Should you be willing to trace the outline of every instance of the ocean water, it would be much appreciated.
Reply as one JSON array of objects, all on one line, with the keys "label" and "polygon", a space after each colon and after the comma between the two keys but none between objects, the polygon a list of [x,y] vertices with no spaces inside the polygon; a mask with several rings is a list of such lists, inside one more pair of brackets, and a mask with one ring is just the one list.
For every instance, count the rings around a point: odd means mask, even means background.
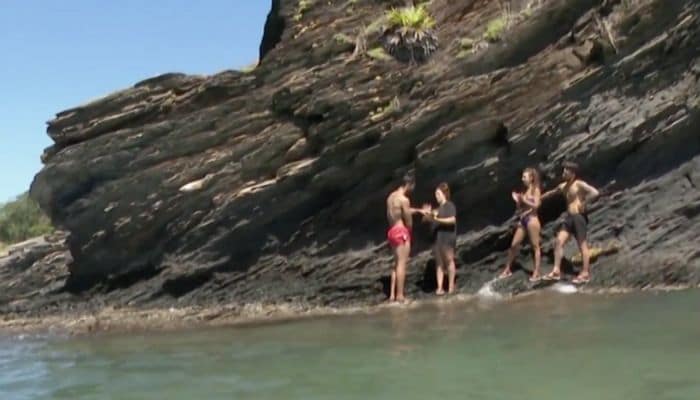
[{"label": "ocean water", "polygon": [[548,292],[511,300],[478,299],[467,301],[447,301],[404,307],[390,307],[362,315],[339,316],[218,329],[193,329],[186,332],[108,335],[85,338],[0,337],[0,399],[172,399],[353,399],[594,400],[700,400],[700,291],[683,292],[612,295],[565,294]]}]

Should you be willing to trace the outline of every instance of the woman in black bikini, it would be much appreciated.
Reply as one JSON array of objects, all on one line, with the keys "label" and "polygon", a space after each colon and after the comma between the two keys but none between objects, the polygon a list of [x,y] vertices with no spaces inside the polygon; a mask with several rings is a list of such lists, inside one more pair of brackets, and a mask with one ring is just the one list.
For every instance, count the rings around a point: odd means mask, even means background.
[{"label": "woman in black bikini", "polygon": [[525,192],[519,193],[513,192],[512,197],[516,204],[518,217],[518,221],[512,243],[508,253],[506,265],[504,270],[499,277],[504,278],[512,275],[511,267],[514,260],[519,252],[520,246],[526,235],[529,236],[532,245],[534,256],[534,269],[529,281],[534,282],[541,280],[540,271],[540,260],[541,256],[540,247],[540,236],[541,226],[537,213],[541,200],[540,179],[539,174],[535,168],[526,168],[523,172],[522,177],[522,181],[526,188]]},{"label": "woman in black bikini", "polygon": [[437,210],[432,210],[425,208],[424,214],[428,221],[432,223],[432,228],[434,240],[434,253],[436,265],[437,295],[441,295],[445,294],[443,287],[445,268],[447,269],[448,281],[448,294],[453,293],[455,289],[456,269],[455,261],[456,233],[456,207],[450,200],[450,190],[447,183],[441,183],[437,188],[435,192],[435,196],[439,206]]}]

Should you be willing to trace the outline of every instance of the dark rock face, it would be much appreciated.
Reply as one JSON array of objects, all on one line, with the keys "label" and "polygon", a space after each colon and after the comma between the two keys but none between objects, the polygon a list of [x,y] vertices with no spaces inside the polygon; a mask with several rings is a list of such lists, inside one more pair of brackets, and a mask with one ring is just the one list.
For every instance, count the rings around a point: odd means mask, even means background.
[{"label": "dark rock face", "polygon": [[0,295],[3,313],[22,312],[29,308],[35,310],[44,307],[53,307],[59,299],[69,273],[67,266],[71,261],[71,257],[65,246],[65,240],[66,236],[63,231],[49,236],[36,238],[16,245],[9,249],[9,254],[0,258],[0,280],[2,280],[2,289]]},{"label": "dark rock face", "polygon": [[[296,21],[296,2],[274,2],[261,49],[261,65],[251,73],[227,72],[204,78],[169,73],[93,102],[58,114],[47,130],[56,144],[44,154],[45,167],[32,184],[31,195],[69,235],[67,244],[74,259],[58,290],[40,297],[29,289],[0,300],[0,310],[43,313],[97,306],[156,306],[300,301],[327,306],[381,301],[392,258],[385,244],[384,199],[405,171],[415,170],[418,180],[415,204],[430,200],[436,183],[449,181],[459,213],[459,285],[464,292],[474,292],[498,272],[511,239],[513,207],[509,192],[518,186],[521,169],[533,164],[545,171],[547,187],[553,186],[563,159],[580,162],[586,180],[604,189],[605,196],[591,208],[591,241],[595,247],[617,246],[618,252],[597,259],[591,287],[700,284],[700,152],[698,80],[700,76],[700,4],[691,0],[652,0],[633,3],[586,0],[544,1],[530,16],[505,31],[503,41],[458,59],[459,39],[482,34],[486,22],[500,13],[495,1],[431,1],[442,46],[425,64],[414,66],[352,54],[353,48],[331,38],[338,34],[355,37],[359,26],[371,24],[386,8],[381,1],[317,2]],[[423,296],[433,288],[428,237],[419,227],[407,285],[412,296]],[[543,204],[545,272],[551,266],[551,242],[563,205],[560,198]],[[530,289],[521,273],[498,284],[497,289],[514,292]],[[519,260],[527,270],[532,263],[527,252]],[[18,305],[10,300],[19,296],[32,300]],[[16,273],[2,267],[8,279]]]},{"label": "dark rock face", "polygon": [[280,7],[281,0],[272,0],[271,9],[267,17],[264,29],[263,36],[260,46],[259,59],[262,60],[280,41],[286,25],[285,19],[280,14],[281,5]]}]

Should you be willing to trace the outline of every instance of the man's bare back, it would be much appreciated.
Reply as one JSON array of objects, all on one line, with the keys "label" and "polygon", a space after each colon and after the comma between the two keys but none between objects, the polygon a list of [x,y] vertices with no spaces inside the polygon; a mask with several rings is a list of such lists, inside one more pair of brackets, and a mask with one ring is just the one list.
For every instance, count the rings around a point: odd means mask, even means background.
[{"label": "man's bare back", "polygon": [[387,199],[387,218],[390,227],[399,224],[401,224],[411,229],[412,223],[412,216],[410,212],[410,204],[409,200],[401,190],[397,190],[390,194]]}]

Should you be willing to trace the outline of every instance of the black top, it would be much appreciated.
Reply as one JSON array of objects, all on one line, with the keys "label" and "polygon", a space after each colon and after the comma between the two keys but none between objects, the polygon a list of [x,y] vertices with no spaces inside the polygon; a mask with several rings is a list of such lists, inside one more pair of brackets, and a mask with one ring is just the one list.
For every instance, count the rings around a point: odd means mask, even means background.
[{"label": "black top", "polygon": [[[437,217],[442,218],[456,217],[456,207],[451,201],[447,201],[438,208]],[[446,232],[456,234],[456,223],[451,225],[441,224],[433,221],[432,226],[433,233],[436,234],[439,232]]]}]

